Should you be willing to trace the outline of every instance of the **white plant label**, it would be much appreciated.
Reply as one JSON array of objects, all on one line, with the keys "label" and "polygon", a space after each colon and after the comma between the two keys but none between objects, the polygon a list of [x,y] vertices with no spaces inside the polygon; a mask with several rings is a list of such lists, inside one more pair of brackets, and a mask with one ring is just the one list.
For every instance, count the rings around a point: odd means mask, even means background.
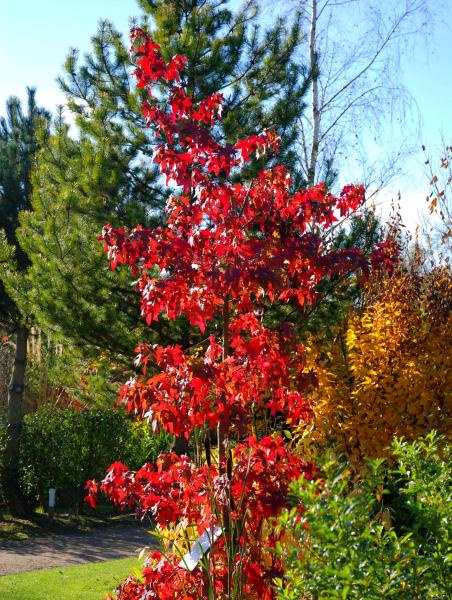
[{"label": "white plant label", "polygon": [[191,572],[197,567],[198,563],[220,536],[223,530],[219,525],[215,525],[215,526],[208,528],[198,539],[193,545],[190,552],[186,554],[180,562],[178,566]]}]

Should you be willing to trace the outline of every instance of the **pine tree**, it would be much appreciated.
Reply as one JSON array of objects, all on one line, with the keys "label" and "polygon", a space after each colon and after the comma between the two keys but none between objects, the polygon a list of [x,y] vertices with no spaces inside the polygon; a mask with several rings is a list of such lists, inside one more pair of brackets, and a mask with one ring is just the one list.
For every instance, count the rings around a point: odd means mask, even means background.
[{"label": "pine tree", "polygon": [[[362,302],[363,288],[359,279],[354,275],[344,277],[336,277],[323,281],[319,288],[319,297],[314,310],[310,310],[300,316],[299,327],[304,336],[314,337],[319,344],[330,340],[337,335],[338,327],[342,326],[350,312],[354,310]],[[366,207],[360,213],[354,215],[335,230],[334,228],[328,233],[329,243],[338,252],[357,248],[367,257],[385,237],[385,229],[373,210]]]},{"label": "pine tree", "polygon": [[[228,7],[228,1],[212,2],[204,0],[168,1],[138,0],[144,11],[151,16],[155,25],[151,32],[153,39],[161,46],[163,58],[168,60],[173,56],[181,53],[187,58],[190,68],[181,81],[196,102],[215,92],[222,92],[225,96],[224,114],[219,135],[231,143],[239,136],[252,134],[263,129],[274,129],[281,137],[279,152],[279,162],[293,169],[298,159],[294,146],[298,133],[298,120],[304,109],[304,97],[310,81],[305,68],[294,61],[294,53],[303,36],[297,19],[288,32],[283,18],[277,18],[273,27],[263,32],[257,22],[259,2],[245,2],[241,11],[234,15]],[[262,160],[256,166],[255,171],[264,165]]]},{"label": "pine tree", "polygon": [[[184,321],[169,325],[163,320],[150,331],[144,331],[130,281],[109,275],[97,236],[105,222],[130,227],[140,223],[147,226],[163,221],[162,209],[168,193],[163,191],[151,160],[155,140],[152,128],[146,129],[141,110],[143,91],[134,89],[128,49],[112,25],[104,20],[93,40],[93,50],[81,64],[75,51],[66,60],[66,74],[60,81],[76,120],[77,137],[71,136],[60,114],[48,146],[39,154],[34,182],[33,211],[23,216],[20,239],[32,262],[29,272],[29,293],[27,299],[41,323],[73,341],[87,356],[102,357],[123,368],[130,360],[130,349],[138,340],[179,339],[189,346],[191,331]],[[227,3],[190,0],[185,2],[141,2],[143,22],[149,20],[155,37],[167,57],[181,51],[190,59],[187,87],[196,99],[219,91],[224,94],[226,115],[216,135],[230,139],[266,128],[275,128],[283,137],[283,162],[290,167],[294,160],[292,145],[296,131],[295,123],[302,110],[306,80],[291,60],[300,36],[298,23],[288,32],[280,20],[268,31],[262,33],[256,23],[258,7],[250,2],[235,16],[227,7]]]},{"label": "pine tree", "polygon": [[28,99],[27,114],[23,113],[20,101],[15,97],[9,97],[6,108],[7,117],[0,120],[0,315],[2,330],[12,334],[15,342],[15,354],[11,380],[8,390],[7,423],[6,441],[3,459],[2,486],[4,494],[12,514],[23,515],[27,510],[18,484],[18,457],[19,439],[24,414],[23,399],[29,330],[28,316],[18,305],[16,301],[17,290],[29,265],[29,259],[18,239],[19,212],[31,209],[31,175],[32,161],[39,144],[39,139],[44,139],[48,129],[49,117],[48,113],[36,105],[34,89],[28,88]]}]

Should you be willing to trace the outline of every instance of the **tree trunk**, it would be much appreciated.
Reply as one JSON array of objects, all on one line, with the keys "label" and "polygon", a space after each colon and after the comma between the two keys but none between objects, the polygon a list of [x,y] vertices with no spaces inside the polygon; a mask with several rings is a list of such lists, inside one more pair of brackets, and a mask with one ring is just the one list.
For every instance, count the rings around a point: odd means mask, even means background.
[{"label": "tree trunk", "polygon": [[315,183],[320,142],[320,121],[321,115],[319,103],[319,73],[318,56],[316,44],[316,40],[317,32],[316,28],[317,24],[317,0],[312,0],[312,7],[310,29],[310,39],[309,43],[310,55],[310,63],[312,82],[312,139],[310,156],[307,174],[307,185],[312,187]]},{"label": "tree trunk", "polygon": [[[224,298],[223,313],[223,361],[225,361],[229,355],[229,303],[228,298]],[[225,422],[219,422],[217,429],[217,436],[219,467],[220,474],[222,468],[220,464],[226,457],[225,441],[227,434],[227,427]]]},{"label": "tree trunk", "polygon": [[[171,445],[170,450],[179,456],[185,455],[190,456],[189,440],[183,434],[179,436],[175,436]],[[182,323],[181,335],[180,342],[184,350],[189,348],[191,344],[190,337],[190,329],[189,324],[185,319]]]},{"label": "tree trunk", "polygon": [[173,442],[171,446],[171,451],[179,456],[188,455],[189,457],[190,453],[189,443],[184,435],[179,436],[175,436]]},{"label": "tree trunk", "polygon": [[[230,481],[232,473],[232,456],[227,457],[228,428],[226,423],[223,421],[218,424],[218,470],[219,474],[227,477],[227,489],[228,503],[223,507],[222,514],[222,527],[226,542],[227,563],[228,575],[227,580],[228,582],[225,596],[226,600],[232,599],[231,587],[232,581],[232,577],[235,567],[234,545],[231,536],[231,523],[230,519],[231,515],[232,505],[231,485]],[[224,297],[223,312],[223,321],[222,325],[223,331],[223,350],[222,357],[224,362],[228,358],[230,349],[229,342],[229,322],[230,318],[228,297]]]},{"label": "tree trunk", "polygon": [[7,425],[5,451],[4,449],[2,480],[4,495],[11,514],[15,516],[24,516],[27,512],[26,501],[20,489],[19,480],[19,448],[24,412],[23,399],[27,353],[27,342],[29,331],[25,326],[18,326],[15,357],[11,381],[8,390]]}]

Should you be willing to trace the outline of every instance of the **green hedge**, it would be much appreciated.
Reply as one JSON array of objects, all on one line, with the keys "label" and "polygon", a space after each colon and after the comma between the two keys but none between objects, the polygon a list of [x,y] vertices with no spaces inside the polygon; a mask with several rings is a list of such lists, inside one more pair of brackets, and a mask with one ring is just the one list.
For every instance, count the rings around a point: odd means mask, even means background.
[{"label": "green hedge", "polygon": [[123,410],[101,409],[97,408],[88,410],[58,409],[51,407],[44,407],[25,417],[20,449],[20,475],[22,488],[27,497],[32,501],[40,500],[41,504],[45,504],[50,486],[57,488],[57,502],[64,505],[71,504],[80,504],[85,494],[84,487],[86,480],[103,477],[105,471],[112,462],[119,460],[133,469],[139,468],[146,461],[154,461],[160,452],[166,450],[169,444],[169,437],[164,435],[154,435],[147,424],[133,422]]}]

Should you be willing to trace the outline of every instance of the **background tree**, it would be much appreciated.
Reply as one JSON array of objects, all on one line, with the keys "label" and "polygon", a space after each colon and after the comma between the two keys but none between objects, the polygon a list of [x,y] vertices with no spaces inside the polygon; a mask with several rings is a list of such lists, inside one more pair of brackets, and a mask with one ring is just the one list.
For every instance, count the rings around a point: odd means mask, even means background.
[{"label": "background tree", "polygon": [[24,410],[23,401],[27,352],[27,342],[30,324],[28,313],[23,311],[17,304],[15,290],[18,284],[23,285],[24,275],[29,265],[29,259],[20,242],[17,234],[19,215],[21,211],[30,210],[32,193],[31,176],[32,162],[39,145],[39,139],[44,140],[48,130],[49,116],[47,112],[36,105],[34,89],[27,88],[28,102],[26,115],[22,110],[20,101],[13,96],[7,101],[6,118],[0,119],[0,316],[2,329],[13,336],[11,340],[15,345],[15,350],[11,381],[8,389],[7,428],[2,477],[3,491],[12,514],[20,515],[24,513],[25,508],[18,483],[18,458],[19,436],[22,425]]},{"label": "background tree", "polygon": [[[444,149],[439,160],[439,167],[435,166],[431,157],[426,157],[425,163],[427,166],[428,175],[430,180],[430,192],[427,198],[429,217],[424,219],[423,228],[423,233],[431,249],[436,253],[443,254],[445,259],[450,255],[452,248],[452,146],[444,145]],[[426,152],[425,146],[423,149]]]},{"label": "background tree", "polygon": [[[300,167],[309,186],[321,180],[330,183],[339,175],[352,172],[372,191],[380,189],[402,170],[404,159],[414,149],[413,138],[416,131],[407,129],[407,122],[416,123],[415,107],[412,100],[400,80],[399,51],[414,36],[426,31],[427,23],[433,22],[427,13],[428,3],[424,0],[389,1],[379,5],[369,0],[347,0],[339,2],[328,0],[304,0],[291,3],[291,10],[297,10],[301,14],[303,29],[307,32],[299,51],[300,61],[306,61],[312,76],[309,104],[300,119]],[[405,133],[396,145],[392,126],[404,122]],[[287,11],[287,4],[281,2],[281,11]]]},{"label": "background tree", "polygon": [[[309,81],[308,74],[303,61],[296,65],[294,57],[303,35],[297,18],[290,29],[282,16],[263,27],[258,20],[259,2],[252,0],[245,0],[236,14],[232,13],[227,0],[213,3],[206,0],[191,0],[179,2],[139,0],[139,4],[150,15],[155,26],[151,28],[152,36],[161,47],[163,56],[166,60],[183,51],[190,66],[189,70],[181,76],[189,94],[198,101],[217,91],[225,96],[224,115],[217,136],[231,143],[239,136],[252,134],[267,129],[275,130],[281,137],[279,162],[291,168],[296,167],[297,157],[294,145],[297,135],[297,120],[304,110],[304,97]],[[271,154],[258,163],[257,168],[273,158]]]},{"label": "background tree", "polygon": [[[174,325],[156,324],[154,331],[143,332],[139,311],[132,300],[133,290],[129,281],[108,274],[96,236],[104,223],[152,226],[162,220],[162,208],[167,196],[151,162],[155,140],[152,124],[147,130],[140,108],[143,94],[131,87],[131,67],[127,49],[118,33],[109,22],[103,21],[93,41],[93,51],[80,63],[76,51],[69,55],[61,85],[68,98],[68,107],[76,116],[76,137],[72,137],[60,114],[49,144],[38,156],[32,212],[23,216],[20,238],[32,261],[28,281],[30,292],[25,300],[33,307],[40,323],[71,341],[88,357],[102,358],[121,369],[128,363],[130,350],[140,338],[155,341],[156,335],[187,338],[188,329],[184,321]],[[301,114],[306,83],[292,59],[300,37],[298,22],[288,31],[280,19],[269,30],[261,31],[256,24],[256,4],[248,1],[236,15],[229,10],[226,2],[190,1],[183,2],[140,2],[143,12],[141,19],[149,22],[149,27],[162,45],[162,55],[170,57],[181,50],[191,59],[191,66],[185,82],[195,97],[221,91],[226,97],[224,122],[214,133],[220,138],[230,138],[253,129],[275,128],[284,136],[284,161],[294,163],[293,141],[296,134],[296,120]]]}]

